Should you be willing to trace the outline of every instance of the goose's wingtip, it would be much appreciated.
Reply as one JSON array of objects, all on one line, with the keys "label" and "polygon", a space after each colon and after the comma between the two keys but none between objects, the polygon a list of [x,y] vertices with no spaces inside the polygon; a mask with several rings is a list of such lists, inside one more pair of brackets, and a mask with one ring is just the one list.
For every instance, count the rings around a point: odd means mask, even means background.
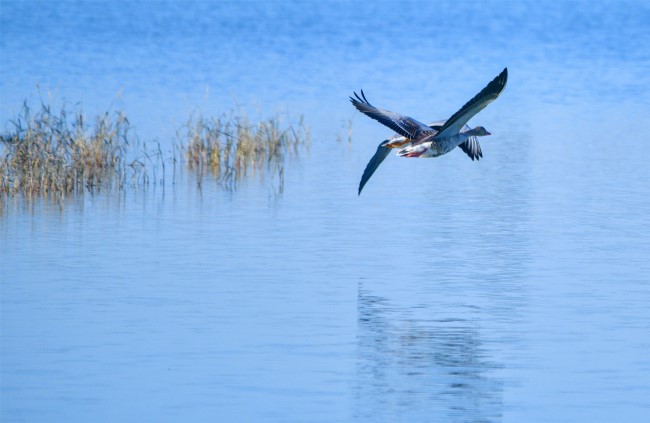
[{"label": "goose's wingtip", "polygon": [[360,196],[365,186],[368,181],[369,177],[368,179],[364,179],[362,176],[362,179],[359,185],[358,192],[358,196]]}]

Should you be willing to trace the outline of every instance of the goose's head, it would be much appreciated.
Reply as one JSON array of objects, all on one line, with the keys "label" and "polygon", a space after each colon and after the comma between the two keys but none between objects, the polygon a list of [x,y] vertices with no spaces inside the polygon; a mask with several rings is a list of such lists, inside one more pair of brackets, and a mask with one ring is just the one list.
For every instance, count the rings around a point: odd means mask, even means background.
[{"label": "goose's head", "polygon": [[472,130],[473,134],[471,135],[480,136],[484,136],[491,135],[491,133],[486,130],[483,126],[477,126]]}]

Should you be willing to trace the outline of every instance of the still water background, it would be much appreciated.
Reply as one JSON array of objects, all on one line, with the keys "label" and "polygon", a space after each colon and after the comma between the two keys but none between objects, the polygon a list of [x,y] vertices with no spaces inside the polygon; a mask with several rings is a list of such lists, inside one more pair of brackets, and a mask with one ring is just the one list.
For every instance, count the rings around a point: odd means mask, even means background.
[{"label": "still water background", "polygon": [[[23,102],[79,105],[90,116],[109,110],[125,110],[141,140],[156,140],[170,149],[177,129],[193,113],[216,115],[234,108],[264,119],[277,111],[303,117],[312,131],[311,151],[286,165],[284,191],[277,190],[277,181],[250,179],[231,191],[205,182],[201,190],[187,173],[174,184],[70,198],[63,203],[2,197],[0,224],[1,337],[1,421],[250,421],[641,422],[650,420],[650,156],[648,131],[650,98],[650,8],[648,2],[22,2],[1,2],[0,117],[5,130]],[[346,97],[362,87],[373,104],[427,121],[447,118],[507,65],[511,76],[502,96],[472,120],[494,134],[481,140],[485,159],[472,163],[460,150],[432,161],[389,158],[358,197],[356,191],[360,174],[376,146],[390,131],[353,110]]]}]

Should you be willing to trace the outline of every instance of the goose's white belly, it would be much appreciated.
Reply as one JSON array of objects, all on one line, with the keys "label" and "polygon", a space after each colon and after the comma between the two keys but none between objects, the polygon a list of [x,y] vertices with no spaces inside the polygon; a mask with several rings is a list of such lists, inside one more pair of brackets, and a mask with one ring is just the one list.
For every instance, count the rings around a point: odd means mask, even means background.
[{"label": "goose's white belly", "polygon": [[464,134],[460,133],[459,134],[444,138],[424,143],[414,146],[410,146],[399,151],[398,155],[404,157],[411,157],[426,158],[437,157],[446,154],[451,151],[459,145],[467,140],[468,136]]}]

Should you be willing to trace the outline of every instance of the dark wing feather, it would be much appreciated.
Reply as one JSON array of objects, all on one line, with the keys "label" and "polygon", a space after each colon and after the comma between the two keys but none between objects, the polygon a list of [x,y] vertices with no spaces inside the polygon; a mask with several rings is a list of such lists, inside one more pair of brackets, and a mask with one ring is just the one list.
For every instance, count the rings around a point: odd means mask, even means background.
[{"label": "dark wing feather", "polygon": [[385,159],[389,154],[391,149],[385,146],[390,140],[386,140],[379,144],[375,153],[368,163],[363,173],[359,186],[358,194],[359,196],[363,188],[370,178],[374,173],[379,166]]},{"label": "dark wing feather", "polygon": [[429,132],[431,128],[424,124],[414,119],[404,115],[376,108],[368,102],[362,89],[361,97],[355,92],[354,94],[356,98],[350,97],[352,104],[360,111],[366,115],[390,128],[399,134],[410,139],[415,139],[420,137],[425,133]]},{"label": "dark wing feather", "polygon": [[495,78],[480,92],[453,115],[446,122],[436,136],[441,137],[451,136],[457,134],[461,129],[470,119],[498,97],[505,87],[507,82],[508,73],[506,68]]},{"label": "dark wing feather", "polygon": [[457,146],[464,152],[473,160],[478,160],[483,157],[480,145],[477,137],[473,136]]}]

